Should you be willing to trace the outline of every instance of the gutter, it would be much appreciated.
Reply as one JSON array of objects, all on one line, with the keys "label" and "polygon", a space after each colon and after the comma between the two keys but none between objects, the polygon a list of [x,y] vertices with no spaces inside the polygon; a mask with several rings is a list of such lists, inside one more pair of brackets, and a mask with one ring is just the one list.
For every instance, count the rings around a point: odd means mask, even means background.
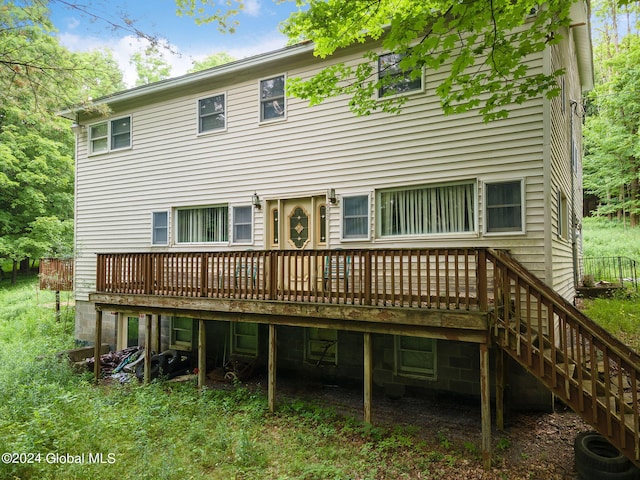
[{"label": "gutter", "polygon": [[[234,74],[246,70],[263,65],[276,63],[302,54],[314,52],[314,45],[310,40],[291,46],[257,55],[225,64],[198,72],[191,73],[114,93],[91,101],[91,105],[96,107],[116,102],[122,102],[147,96],[155,95],[169,91],[186,87],[203,81],[215,79],[224,75]],[[78,113],[87,111],[87,105],[77,105],[56,113],[57,115],[70,120],[76,120]]]}]

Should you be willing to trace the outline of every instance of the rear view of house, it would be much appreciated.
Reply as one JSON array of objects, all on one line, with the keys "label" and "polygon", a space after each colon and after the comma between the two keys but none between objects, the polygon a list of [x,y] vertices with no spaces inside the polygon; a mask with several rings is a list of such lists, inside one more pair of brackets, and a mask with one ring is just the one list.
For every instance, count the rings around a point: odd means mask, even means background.
[{"label": "rear view of house", "polygon": [[[581,93],[592,86],[591,50],[586,4],[577,3],[575,26],[562,31],[563,41],[529,60],[534,69],[547,73],[563,67],[566,73],[557,79],[561,94],[551,100],[541,97],[511,107],[508,118],[487,123],[475,112],[444,116],[434,90],[443,74],[427,70],[412,80],[395,67],[399,55],[372,44],[346,49],[323,61],[313,57],[311,44],[302,44],[176,78],[124,91],[94,102],[111,110],[107,117],[80,110],[67,113],[77,123],[76,206],[76,338],[87,343],[106,341],[114,348],[143,344],[156,351],[172,348],[191,355],[203,384],[206,372],[234,360],[268,370],[271,407],[274,398],[276,369],[333,381],[364,381],[366,419],[373,390],[443,392],[481,398],[485,426],[491,399],[489,365],[495,365],[502,386],[506,375],[500,345],[515,358],[509,371],[507,398],[521,407],[550,407],[561,375],[555,369],[550,387],[544,349],[567,350],[567,321],[581,317],[571,309],[580,244],[581,182]],[[288,78],[306,78],[336,61],[357,65],[370,48],[377,52],[379,75],[396,75],[393,86],[407,100],[400,114],[375,113],[358,118],[349,111],[347,98],[336,98],[316,106],[285,94]],[[501,406],[504,393],[500,388],[494,399]],[[535,334],[527,322],[540,320]]]}]

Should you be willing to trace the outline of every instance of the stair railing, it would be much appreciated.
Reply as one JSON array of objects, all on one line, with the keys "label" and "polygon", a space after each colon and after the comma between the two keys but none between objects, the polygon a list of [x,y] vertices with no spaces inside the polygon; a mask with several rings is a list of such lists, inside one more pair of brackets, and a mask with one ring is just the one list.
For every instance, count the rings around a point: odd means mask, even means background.
[{"label": "stair railing", "polygon": [[640,466],[639,406],[638,384],[640,377],[640,356],[584,314],[572,304],[536,277],[506,252],[487,249],[487,270],[492,276],[489,288],[493,287],[493,305],[489,305],[496,341],[507,353],[541,381],[559,398],[580,415],[633,462]]}]

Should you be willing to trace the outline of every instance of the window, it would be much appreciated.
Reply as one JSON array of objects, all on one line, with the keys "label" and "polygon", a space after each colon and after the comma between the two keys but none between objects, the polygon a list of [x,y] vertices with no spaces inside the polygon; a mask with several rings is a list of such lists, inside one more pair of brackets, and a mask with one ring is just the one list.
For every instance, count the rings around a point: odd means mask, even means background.
[{"label": "window", "polygon": [[224,93],[203,99],[200,99],[198,103],[198,109],[199,125],[198,132],[201,133],[220,130],[224,130],[226,127],[226,97]]},{"label": "window", "polygon": [[258,354],[258,324],[254,323],[235,322],[231,324],[231,353],[256,357]]},{"label": "window", "polygon": [[324,364],[328,364],[337,365],[337,330],[333,329],[309,328],[305,328],[306,343],[306,360],[317,365]]},{"label": "window", "polygon": [[228,241],[228,206],[219,206],[217,207],[211,207],[184,209],[177,210],[177,243],[207,243],[224,242]]},{"label": "window", "polygon": [[277,208],[276,208],[272,210],[272,244],[274,245],[278,245],[279,243],[279,212]]},{"label": "window", "polygon": [[267,121],[284,118],[285,114],[285,96],[284,92],[285,78],[284,74],[276,77],[271,78],[260,81],[260,121]]},{"label": "window", "polygon": [[486,210],[486,230],[488,233],[501,232],[523,232],[523,183],[520,179],[515,181],[510,181],[485,184]]},{"label": "window", "polygon": [[252,206],[242,206],[240,207],[233,207],[233,242],[238,243],[248,243],[252,242]]},{"label": "window", "polygon": [[357,196],[343,196],[342,201],[342,239],[367,239],[369,236],[369,195],[359,195]]},{"label": "window", "polygon": [[131,147],[131,117],[129,116],[90,126],[89,131],[90,154],[105,153],[112,150],[127,148]]},{"label": "window", "polygon": [[423,76],[421,68],[406,71],[401,68],[400,63],[405,55],[393,53],[378,56],[378,76],[380,84],[378,92],[379,97],[382,97],[418,91],[423,91],[422,78]]},{"label": "window", "polygon": [[564,239],[568,239],[569,225],[568,202],[566,195],[560,190],[558,190],[557,195],[557,208],[558,230],[558,236]]},{"label": "window", "polygon": [[432,379],[436,379],[436,340],[427,338],[400,336],[395,336],[395,375]]},{"label": "window", "polygon": [[167,245],[168,243],[169,233],[168,229],[169,225],[168,218],[168,212],[164,211],[159,212],[152,212],[152,245]]},{"label": "window", "polygon": [[422,235],[430,234],[471,232],[475,231],[475,182],[469,183],[399,189],[380,191],[378,195],[380,236]]},{"label": "window", "polygon": [[319,226],[318,231],[319,235],[318,244],[326,244],[327,238],[327,209],[325,204],[321,204],[318,208],[318,216]]},{"label": "window", "polygon": [[193,336],[194,332],[193,325],[194,324],[193,319],[184,317],[171,317],[170,324],[170,348],[180,350],[191,350],[193,345]]}]

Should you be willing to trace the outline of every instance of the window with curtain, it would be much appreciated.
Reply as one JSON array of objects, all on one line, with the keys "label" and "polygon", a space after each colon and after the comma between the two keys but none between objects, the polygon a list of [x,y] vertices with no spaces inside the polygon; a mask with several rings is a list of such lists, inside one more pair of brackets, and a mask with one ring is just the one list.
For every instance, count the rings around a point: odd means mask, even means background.
[{"label": "window with curtain", "polygon": [[429,234],[471,232],[475,231],[475,186],[473,182],[461,184],[417,187],[379,191],[378,195],[380,236],[423,235]]},{"label": "window with curtain", "polygon": [[491,183],[485,183],[486,223],[486,230],[488,233],[499,232],[520,232],[523,230],[522,209],[522,180]]},{"label": "window with curtain", "polygon": [[212,207],[181,209],[177,210],[177,243],[207,243],[224,242],[228,241],[228,206]]}]

